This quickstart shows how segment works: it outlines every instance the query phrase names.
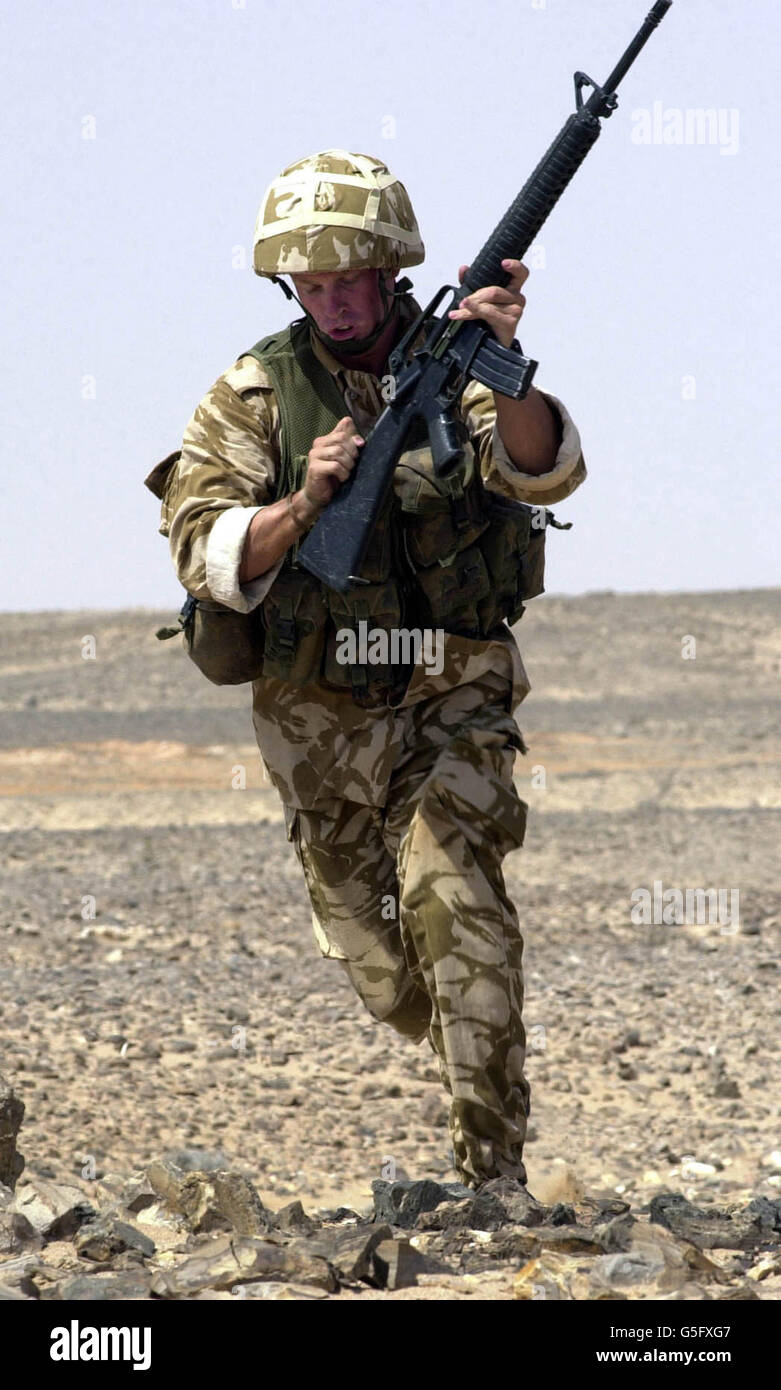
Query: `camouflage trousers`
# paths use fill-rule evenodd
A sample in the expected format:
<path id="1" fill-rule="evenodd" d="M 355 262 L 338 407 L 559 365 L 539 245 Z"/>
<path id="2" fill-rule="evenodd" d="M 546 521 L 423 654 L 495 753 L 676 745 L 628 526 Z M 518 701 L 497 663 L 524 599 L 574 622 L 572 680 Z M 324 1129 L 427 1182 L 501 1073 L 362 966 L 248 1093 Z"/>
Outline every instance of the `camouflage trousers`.
<path id="1" fill-rule="evenodd" d="M 523 844 L 527 809 L 511 781 L 515 755 L 524 745 L 509 709 L 509 684 L 492 674 L 398 713 L 405 722 L 403 741 L 384 807 L 373 807 L 346 800 L 329 802 L 325 810 L 286 808 L 288 838 L 294 842 L 311 900 L 316 940 L 323 955 L 339 961 L 370 1014 L 418 1044 L 427 1036 L 438 1060 L 441 1079 L 450 1097 L 450 1126 L 456 1170 L 464 1183 L 473 1187 L 490 1178 L 505 1174 L 527 1181 L 522 1156 L 531 1091 L 524 1074 L 522 940 L 516 911 L 507 894 L 501 866 L 505 854 Z"/>

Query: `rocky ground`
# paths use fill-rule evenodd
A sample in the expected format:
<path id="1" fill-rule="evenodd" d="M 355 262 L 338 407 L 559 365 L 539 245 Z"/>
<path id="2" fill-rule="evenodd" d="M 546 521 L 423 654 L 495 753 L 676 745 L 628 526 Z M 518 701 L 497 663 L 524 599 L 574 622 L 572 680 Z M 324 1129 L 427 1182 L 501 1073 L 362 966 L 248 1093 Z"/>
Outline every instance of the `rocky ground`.
<path id="1" fill-rule="evenodd" d="M 4 1298 L 627 1298 L 777 1299 L 781 1290 L 781 1103 L 778 1060 L 781 813 L 777 695 L 781 653 L 777 591 L 702 595 L 546 597 L 532 603 L 517 632 L 534 689 L 518 715 L 530 752 L 517 766 L 518 791 L 532 806 L 526 846 L 505 863 L 524 929 L 532 1118 L 525 1156 L 534 1203 L 501 1185 L 477 1198 L 453 1186 L 446 1111 L 433 1053 L 372 1022 L 337 966 L 318 955 L 300 871 L 252 741 L 248 690 L 210 687 L 175 642 L 157 643 L 153 634 L 168 612 L 0 614 L 0 783 L 2 985 L 0 1013 L 0 1293 Z M 739 891 L 739 922 L 639 925 L 631 917 L 633 891 L 671 888 Z"/>

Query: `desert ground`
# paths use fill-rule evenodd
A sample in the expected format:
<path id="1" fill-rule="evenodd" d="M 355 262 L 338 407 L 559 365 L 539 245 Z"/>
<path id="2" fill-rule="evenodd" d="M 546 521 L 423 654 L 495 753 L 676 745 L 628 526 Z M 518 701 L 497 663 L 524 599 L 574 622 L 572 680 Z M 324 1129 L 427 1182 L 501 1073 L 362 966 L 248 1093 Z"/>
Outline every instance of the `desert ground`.
<path id="1" fill-rule="evenodd" d="M 15 1200 L 38 1181 L 75 1186 L 101 1210 L 131 1177 L 165 1156 L 198 1149 L 218 1158 L 203 1165 L 245 1174 L 270 1213 L 299 1200 L 307 1214 L 345 1207 L 368 1219 L 376 1178 L 454 1180 L 444 1097 L 430 1046 L 412 1045 L 368 1016 L 336 963 L 318 954 L 302 878 L 273 787 L 265 782 L 251 727 L 249 687 L 217 688 L 202 678 L 177 639 L 158 643 L 153 633 L 173 611 L 0 613 L 1 1075 L 26 1108 L 17 1143 L 25 1161 Z M 533 690 L 516 715 L 530 751 L 516 769 L 518 791 L 531 807 L 526 845 L 504 863 L 524 931 L 530 1127 L 525 1153 L 529 1190 L 544 1205 L 613 1200 L 645 1220 L 653 1197 L 673 1191 L 706 1210 L 781 1199 L 780 961 L 781 913 L 781 744 L 778 727 L 779 591 L 538 598 L 516 629 Z M 358 1282 L 337 1294 L 341 1298 L 515 1297 L 522 1255 L 470 1269 L 463 1239 L 455 1255 L 439 1242 L 448 1271 L 395 1291 Z M 632 893 L 653 886 L 739 892 L 739 920 L 642 925 L 632 920 Z M 761 1256 L 723 1247 L 706 1249 L 723 1276 L 703 1297 L 726 1297 L 752 1279 L 757 1298 L 779 1298 L 781 1234 Z M 36 1250 L 49 1269 L 31 1296 L 59 1296 L 53 1268 L 70 1275 L 86 1263 L 65 1240 Z M 0 1284 L 10 1287 L 26 1246 L 7 1237 L 0 1259 Z M 168 1244 L 168 1263 L 186 1246 L 187 1230 L 171 1220 Z"/>

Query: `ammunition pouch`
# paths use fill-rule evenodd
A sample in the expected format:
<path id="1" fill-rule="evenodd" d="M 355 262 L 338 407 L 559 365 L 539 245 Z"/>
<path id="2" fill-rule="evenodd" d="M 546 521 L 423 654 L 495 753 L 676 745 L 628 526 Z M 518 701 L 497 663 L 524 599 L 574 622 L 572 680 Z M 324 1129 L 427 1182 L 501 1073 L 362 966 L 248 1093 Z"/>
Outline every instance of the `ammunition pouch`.
<path id="1" fill-rule="evenodd" d="M 315 681 L 319 678 L 323 659 L 328 613 L 321 584 L 306 572 L 285 564 L 260 607 L 266 635 L 262 674 L 300 685 Z"/>
<path id="2" fill-rule="evenodd" d="M 505 622 L 511 625 L 519 620 L 525 610 L 525 601 L 543 592 L 546 521 L 553 516 L 542 508 L 535 508 L 506 499 L 498 494 L 485 493 L 485 502 L 490 524 L 480 543 L 489 577 L 489 592 L 479 606 L 479 621 L 484 632 L 488 634 Z"/>
<path id="3" fill-rule="evenodd" d="M 350 690 L 356 704 L 370 708 L 385 702 L 391 691 L 401 697 L 411 674 L 412 664 L 406 667 L 399 662 L 398 635 L 403 623 L 403 606 L 400 588 L 392 579 L 382 583 L 364 585 L 345 595 L 333 590 L 325 590 L 330 619 L 322 678 L 325 685 L 337 689 Z"/>

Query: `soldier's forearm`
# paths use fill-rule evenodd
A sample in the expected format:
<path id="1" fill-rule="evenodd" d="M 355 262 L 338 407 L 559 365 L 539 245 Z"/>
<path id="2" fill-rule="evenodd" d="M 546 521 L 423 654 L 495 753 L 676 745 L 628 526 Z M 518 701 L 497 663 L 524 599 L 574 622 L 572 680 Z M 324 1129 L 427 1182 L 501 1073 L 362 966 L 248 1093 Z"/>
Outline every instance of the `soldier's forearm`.
<path id="1" fill-rule="evenodd" d="M 303 533 L 318 515 L 318 511 L 305 496 L 302 490 L 264 507 L 253 516 L 246 534 L 239 570 L 239 583 L 244 584 L 267 572 Z"/>
<path id="2" fill-rule="evenodd" d="M 547 472 L 555 466 L 558 451 L 561 441 L 561 427 L 557 416 L 540 392 L 531 387 L 525 399 L 519 402 L 495 392 L 498 432 L 510 458 L 520 472 L 538 475 Z"/>

